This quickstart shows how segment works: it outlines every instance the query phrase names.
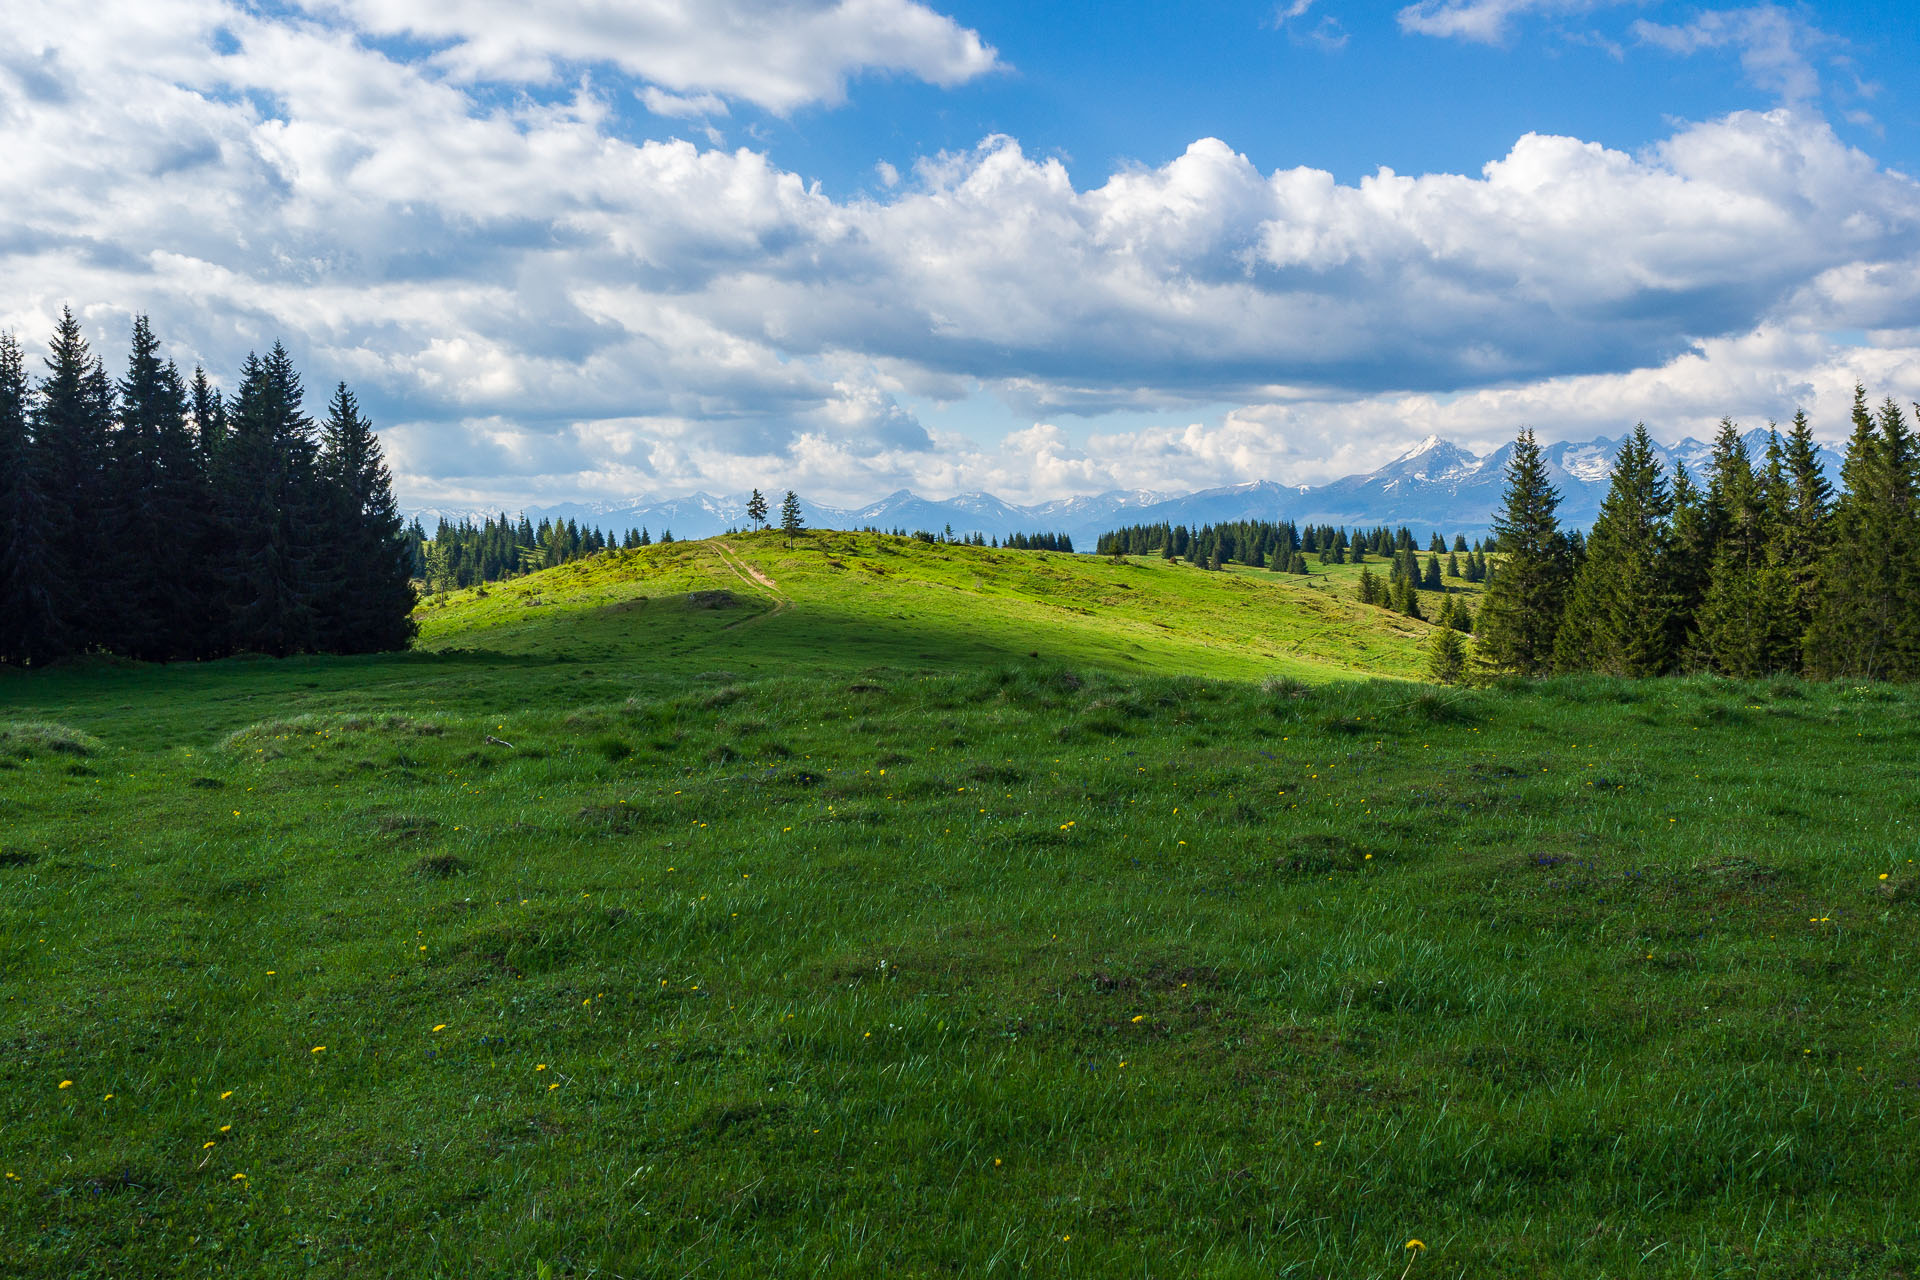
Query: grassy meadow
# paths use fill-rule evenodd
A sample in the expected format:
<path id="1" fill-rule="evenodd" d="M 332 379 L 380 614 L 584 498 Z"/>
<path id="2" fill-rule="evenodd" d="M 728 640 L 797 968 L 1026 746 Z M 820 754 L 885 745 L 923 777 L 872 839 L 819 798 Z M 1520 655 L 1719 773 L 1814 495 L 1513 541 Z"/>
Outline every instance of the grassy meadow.
<path id="1" fill-rule="evenodd" d="M 89 663 L 0 675 L 0 1269 L 6 1276 L 505 1276 L 1912 1277 L 1920 1265 L 1920 692 L 1884 686 L 1576 679 L 1461 693 L 1418 685 L 1426 627 L 1353 602 L 1348 565 L 1311 578 L 831 535 L 674 544 L 573 565 L 426 604 L 415 653 L 168 667 Z"/>

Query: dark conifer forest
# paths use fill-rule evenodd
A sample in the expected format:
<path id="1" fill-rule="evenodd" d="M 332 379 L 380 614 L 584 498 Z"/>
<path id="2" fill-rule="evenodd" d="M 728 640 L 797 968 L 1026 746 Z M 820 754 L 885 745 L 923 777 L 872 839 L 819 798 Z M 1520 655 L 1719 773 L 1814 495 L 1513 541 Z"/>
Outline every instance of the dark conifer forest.
<path id="1" fill-rule="evenodd" d="M 186 376 L 165 357 L 146 317 L 135 319 L 124 376 L 114 378 L 68 310 L 55 329 L 42 373 L 33 370 L 14 336 L 0 333 L 0 663 L 35 666 L 90 652 L 160 662 L 242 654 L 361 653 L 406 648 L 414 634 L 412 564 L 378 440 L 350 390 L 341 383 L 318 423 L 305 412 L 302 382 L 283 346 L 247 357 L 232 396 L 223 396 L 201 368 Z"/>
<path id="2" fill-rule="evenodd" d="M 1763 456 L 1751 458 L 1734 423 L 1721 423 L 1706 477 L 1665 476 L 1643 425 L 1622 445 L 1599 517 L 1584 541 L 1561 530 L 1555 513 L 1560 497 L 1549 482 L 1531 431 L 1521 435 L 1509 466 L 1505 509 L 1496 524 L 1500 568 L 1490 581 L 1477 627 L 1480 663 L 1487 672 L 1532 675 L 1580 671 L 1633 677 L 1702 670 L 1743 678 L 1778 674 L 1903 681 L 1920 678 L 1920 451 L 1905 413 L 1891 398 L 1871 409 L 1865 388 L 1856 388 L 1840 492 L 1836 495 L 1819 468 L 1811 426 L 1801 413 L 1786 432 L 1772 431 Z"/>

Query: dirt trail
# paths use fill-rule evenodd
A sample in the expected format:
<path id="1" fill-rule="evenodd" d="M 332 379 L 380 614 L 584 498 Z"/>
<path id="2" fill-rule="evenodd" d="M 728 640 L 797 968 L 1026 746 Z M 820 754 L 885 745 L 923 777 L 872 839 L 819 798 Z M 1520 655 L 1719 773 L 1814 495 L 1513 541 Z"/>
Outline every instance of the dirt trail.
<path id="1" fill-rule="evenodd" d="M 762 622 L 779 614 L 791 607 L 793 601 L 780 590 L 778 583 L 746 560 L 729 543 L 715 542 L 715 552 L 720 562 L 747 586 L 763 590 L 774 602 L 774 609 L 730 625 L 735 626 Z"/>

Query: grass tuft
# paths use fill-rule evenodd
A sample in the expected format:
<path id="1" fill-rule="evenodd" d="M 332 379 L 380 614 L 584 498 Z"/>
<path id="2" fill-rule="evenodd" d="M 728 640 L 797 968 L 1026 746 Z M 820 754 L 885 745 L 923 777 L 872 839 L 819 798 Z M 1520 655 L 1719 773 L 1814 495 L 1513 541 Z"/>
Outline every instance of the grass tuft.
<path id="1" fill-rule="evenodd" d="M 58 723 L 42 722 L 0 722 L 0 757 L 21 760 L 49 756 L 85 757 L 94 755 L 104 749 L 104 743 L 89 734 Z"/>

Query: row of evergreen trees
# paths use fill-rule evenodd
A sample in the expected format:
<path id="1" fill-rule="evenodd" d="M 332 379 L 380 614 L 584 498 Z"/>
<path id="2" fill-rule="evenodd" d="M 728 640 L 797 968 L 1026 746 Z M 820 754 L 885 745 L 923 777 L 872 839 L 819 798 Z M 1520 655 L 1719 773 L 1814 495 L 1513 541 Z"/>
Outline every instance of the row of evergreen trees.
<path id="1" fill-rule="evenodd" d="M 413 573 L 431 592 L 443 592 L 492 582 L 585 558 L 613 548 L 632 549 L 653 545 L 654 539 L 645 527 L 618 535 L 589 526 L 583 528 L 576 520 L 556 521 L 544 518 L 536 527 L 524 514 L 516 521 L 503 512 L 497 519 L 486 516 L 478 526 L 466 519 L 454 524 L 443 517 L 430 537 L 417 519 L 410 523 L 404 536 Z M 675 541 L 669 529 L 659 539 L 663 544 Z"/>
<path id="2" fill-rule="evenodd" d="M 1207 569 L 1230 563 L 1303 574 L 1311 572 L 1306 556 L 1314 556 L 1322 565 L 1365 563 L 1369 555 L 1383 559 L 1418 547 L 1411 530 L 1403 526 L 1394 531 L 1384 526 L 1349 531 L 1344 527 L 1308 524 L 1304 529 L 1292 522 L 1240 521 L 1191 528 L 1166 522 L 1134 525 L 1101 534 L 1095 552 L 1106 556 L 1159 555 L 1168 560 L 1181 559 Z M 1451 545 L 1436 531 L 1427 544 L 1429 553 L 1470 552 L 1465 536 L 1456 534 Z M 1487 550 L 1477 541 L 1471 547 L 1472 552 Z"/>
<path id="3" fill-rule="evenodd" d="M 377 437 L 345 384 L 339 385 L 318 425 L 304 412 L 302 383 L 284 347 L 248 357 L 230 400 L 198 368 L 187 378 L 163 353 L 146 317 L 135 319 L 126 376 L 116 380 L 93 354 L 70 310 L 62 313 L 38 378 L 12 334 L 0 334 L 0 662 L 38 666 L 62 657 L 98 651 L 154 661 L 212 658 L 232 653 L 365 652 L 404 648 L 413 636 L 411 566 Z"/>
<path id="4" fill-rule="evenodd" d="M 975 531 L 957 534 L 949 523 L 942 532 L 919 530 L 908 531 L 904 527 L 883 529 L 873 526 L 864 526 L 858 531 L 888 536 L 908 538 L 928 544 L 973 546 L 984 548 L 1029 550 L 1071 553 L 1075 550 L 1070 535 L 1055 532 L 1011 533 L 1004 538 Z"/>
<path id="5" fill-rule="evenodd" d="M 1505 508 L 1496 525 L 1502 558 L 1478 619 L 1479 659 L 1489 670 L 1532 675 L 1583 670 L 1635 677 L 1701 668 L 1743 678 L 1775 673 L 1896 680 L 1920 679 L 1920 448 L 1901 408 L 1890 399 L 1872 411 L 1864 388 L 1857 388 L 1838 497 L 1820 468 L 1815 441 L 1803 412 L 1785 435 L 1773 430 L 1763 457 L 1752 458 L 1730 420 L 1719 428 L 1704 485 L 1679 467 L 1669 482 L 1644 427 L 1636 428 L 1616 458 L 1609 493 L 1582 549 L 1558 527 L 1558 503 L 1531 432 L 1522 433 L 1509 466 Z"/>
<path id="6" fill-rule="evenodd" d="M 1357 596 L 1361 603 L 1387 608 L 1414 619 L 1428 620 L 1428 607 L 1422 604 L 1421 592 L 1441 593 L 1441 602 L 1431 620 L 1441 626 L 1462 632 L 1473 631 L 1471 607 L 1455 594 L 1455 584 L 1486 582 L 1494 573 L 1494 563 L 1478 546 L 1464 555 L 1448 550 L 1444 567 L 1438 552 L 1429 551 L 1423 566 L 1417 553 L 1410 548 L 1391 555 L 1387 577 L 1383 582 L 1368 566 L 1362 568 L 1357 585 Z"/>

